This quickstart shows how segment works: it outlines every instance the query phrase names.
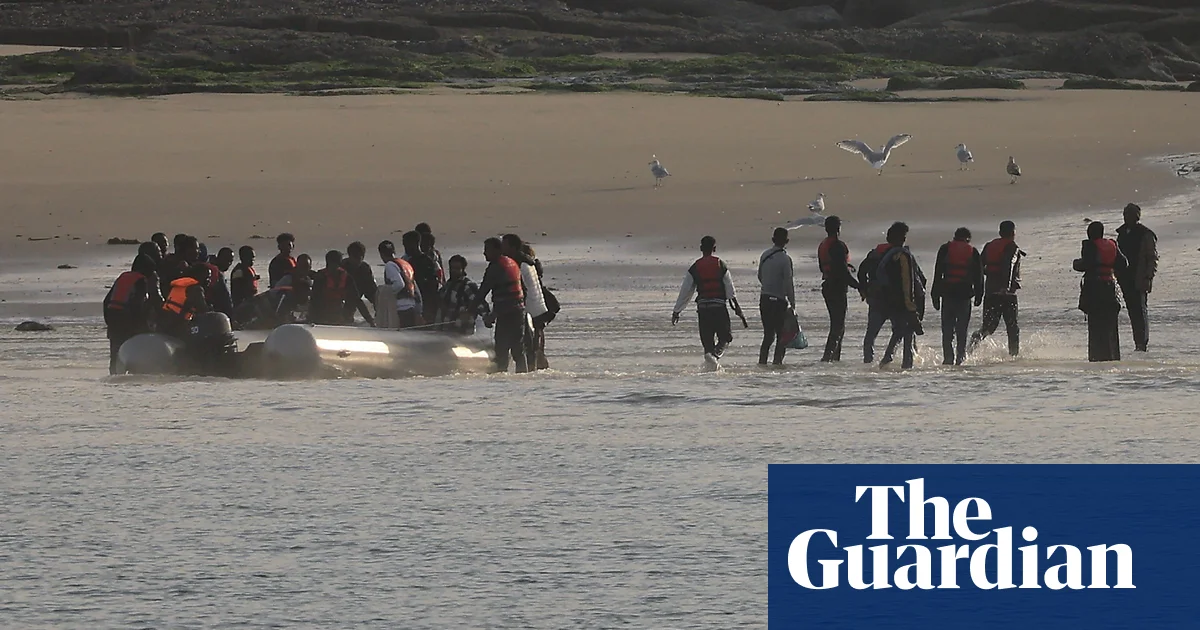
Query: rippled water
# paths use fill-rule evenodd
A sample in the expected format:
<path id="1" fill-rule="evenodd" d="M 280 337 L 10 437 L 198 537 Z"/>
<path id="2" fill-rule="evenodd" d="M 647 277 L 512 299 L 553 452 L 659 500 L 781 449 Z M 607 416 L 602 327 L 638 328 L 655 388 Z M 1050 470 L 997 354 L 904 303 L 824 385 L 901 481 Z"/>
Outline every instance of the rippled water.
<path id="1" fill-rule="evenodd" d="M 766 624 L 766 464 L 773 462 L 1193 462 L 1199 447 L 1200 363 L 1194 326 L 1199 280 L 1189 228 L 1191 202 L 1177 199 L 1157 210 L 1164 266 L 1152 298 L 1152 352 L 1117 364 L 1087 364 L 1083 317 L 1074 307 L 1078 277 L 1068 269 L 1084 227 L 1075 216 L 1021 227 L 1027 289 L 1022 299 L 1023 356 L 1014 362 L 997 344 L 987 344 L 965 369 L 942 368 L 936 338 L 923 336 L 917 369 L 903 374 L 855 362 L 866 309 L 852 306 L 844 365 L 816 364 L 826 326 L 807 247 L 794 253 L 803 278 L 801 315 L 814 348 L 790 354 L 788 370 L 763 372 L 754 366 L 760 332 L 739 330 L 721 373 L 703 373 L 692 315 L 672 329 L 668 320 L 683 265 L 594 263 L 577 250 L 543 253 L 567 310 L 548 332 L 553 371 L 533 375 L 278 383 L 105 376 L 107 345 L 97 318 L 59 318 L 53 333 L 0 332 L 0 501 L 4 507 L 0 537 L 0 626 L 15 627 L 728 627 Z M 753 252 L 726 252 L 747 305 L 754 304 Z M 112 274 L 99 264 L 75 274 L 85 280 Z M 82 299 L 60 287 L 49 299 Z M 1121 331 L 1126 350 L 1132 346 L 1124 317 Z M 917 249 L 928 269 L 934 252 Z M 856 254 L 874 243 L 850 242 Z"/>

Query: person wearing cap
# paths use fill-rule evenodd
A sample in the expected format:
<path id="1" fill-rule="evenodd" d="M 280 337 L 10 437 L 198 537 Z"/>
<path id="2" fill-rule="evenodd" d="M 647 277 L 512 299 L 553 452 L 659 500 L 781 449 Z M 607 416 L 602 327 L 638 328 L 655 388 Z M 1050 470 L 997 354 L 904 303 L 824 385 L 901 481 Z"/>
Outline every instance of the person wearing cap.
<path id="1" fill-rule="evenodd" d="M 785 249 L 789 239 L 788 230 L 781 227 L 775 229 L 772 236 L 772 246 L 761 254 L 757 274 L 761 285 L 760 312 L 764 334 L 759 357 L 759 365 L 765 365 L 773 343 L 775 348 L 772 364 L 778 366 L 782 365 L 787 346 L 780 341 L 785 325 L 788 311 L 795 308 L 794 268 L 793 261 Z"/>
<path id="2" fill-rule="evenodd" d="M 737 298 L 732 278 L 725 263 L 715 256 L 716 240 L 711 236 L 703 236 L 700 246 L 703 256 L 691 265 L 685 275 L 672 315 L 672 325 L 677 324 L 683 309 L 692 296 L 696 295 L 698 326 L 706 361 L 713 364 L 718 361 L 733 338 L 727 303 Z"/>
<path id="3" fill-rule="evenodd" d="M 983 340 L 995 332 L 1002 318 L 1005 324 L 1008 338 L 1008 349 L 1011 356 L 1018 356 L 1020 345 L 1017 292 L 1020 288 L 1020 259 L 1026 255 L 1015 242 L 1015 224 L 1007 219 L 999 225 L 999 237 L 986 244 L 981 254 L 984 270 L 985 296 L 983 301 L 982 328 L 971 336 L 969 351 L 973 351 Z"/>
<path id="4" fill-rule="evenodd" d="M 859 289 L 860 285 L 854 276 L 849 260 L 849 252 L 847 246 L 840 239 L 841 219 L 836 216 L 830 216 L 825 219 L 824 225 L 827 236 L 819 245 L 817 253 L 818 262 L 822 277 L 822 293 L 830 319 L 830 327 L 822 362 L 831 362 L 840 361 L 847 309 L 847 293 L 849 288 Z"/>
<path id="5" fill-rule="evenodd" d="M 1122 253 L 1128 262 L 1128 267 L 1118 273 L 1117 278 L 1129 314 L 1136 351 L 1148 351 L 1148 294 L 1151 292 L 1158 265 L 1157 237 L 1154 232 L 1140 223 L 1142 211 L 1138 204 L 1131 203 L 1124 207 L 1124 224 L 1117 229 L 1117 243 Z"/>
<path id="6" fill-rule="evenodd" d="M 984 292 L 982 265 L 980 252 L 970 244 L 972 235 L 967 227 L 959 227 L 954 234 L 954 239 L 942 245 L 937 254 L 930 297 L 935 310 L 941 310 L 941 322 L 944 365 L 962 365 L 965 359 L 968 330 L 972 313 L 972 299 L 976 308 L 982 304 Z"/>

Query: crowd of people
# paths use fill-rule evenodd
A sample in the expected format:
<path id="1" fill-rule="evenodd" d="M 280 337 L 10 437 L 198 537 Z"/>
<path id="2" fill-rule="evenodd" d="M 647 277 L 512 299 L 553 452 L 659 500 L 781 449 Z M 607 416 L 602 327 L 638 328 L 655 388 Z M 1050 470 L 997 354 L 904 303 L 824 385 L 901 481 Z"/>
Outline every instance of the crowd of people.
<path id="1" fill-rule="evenodd" d="M 391 240 L 381 241 L 376 249 L 384 266 L 382 284 L 377 283 L 363 243 L 355 241 L 343 252 L 327 251 L 323 269 L 314 269 L 310 255 L 295 256 L 295 236 L 285 232 L 276 238 L 278 252 L 268 263 L 266 283 L 255 269 L 256 251 L 250 246 L 239 247 L 236 266 L 232 248 L 222 248 L 213 256 L 195 235 L 176 234 L 171 252 L 165 233 L 157 233 L 140 246 L 130 270 L 118 276 L 104 300 L 104 316 L 110 345 L 110 373 L 123 372 L 117 353 L 123 343 L 139 333 L 158 332 L 187 340 L 192 319 L 203 313 L 218 312 L 227 316 L 234 330 L 269 330 L 286 323 L 353 326 L 359 313 L 367 325 L 380 328 L 428 330 L 460 335 L 474 335 L 478 318 L 495 331 L 496 359 L 499 370 L 507 371 L 511 359 L 517 372 L 549 368 L 545 352 L 545 328 L 560 311 L 556 297 L 543 283 L 544 269 L 533 248 L 514 233 L 484 241 L 484 253 L 488 266 L 478 284 L 467 275 L 467 259 L 457 254 L 444 263 L 429 224 L 421 223 L 401 237 L 401 254 Z"/>
<path id="2" fill-rule="evenodd" d="M 1005 322 L 1009 355 L 1020 354 L 1018 294 L 1021 288 L 1021 259 L 1027 254 L 1015 243 L 1016 227 L 1012 221 L 1000 222 L 998 235 L 980 250 L 971 245 L 972 232 L 963 226 L 938 250 L 931 284 L 906 243 L 910 227 L 896 221 L 886 233 L 886 240 L 870 251 L 855 270 L 846 245 L 840 239 L 841 220 L 832 215 L 823 222 L 827 236 L 816 249 L 822 281 L 821 290 L 831 323 L 821 362 L 840 362 L 850 288 L 856 290 L 868 309 L 863 346 L 864 363 L 874 363 L 875 341 L 886 322 L 891 322 L 891 334 L 880 365 L 892 363 L 897 350 L 901 348 L 903 369 L 913 367 L 916 336 L 923 335 L 926 299 L 941 313 L 943 365 L 962 365 L 968 354 Z M 1104 224 L 1091 221 L 1073 270 L 1083 273 L 1078 307 L 1088 316 L 1088 361 L 1120 361 L 1118 319 L 1122 298 L 1130 314 L 1136 351 L 1148 350 L 1147 296 L 1151 292 L 1158 259 L 1156 234 L 1141 223 L 1141 207 L 1131 203 L 1124 208 L 1124 222 L 1115 241 L 1104 236 Z M 715 364 L 733 338 L 728 307 L 745 321 L 727 265 L 715 256 L 716 239 L 706 235 L 701 241 L 702 256 L 687 271 L 671 318 L 674 325 L 687 303 L 695 294 L 700 336 L 706 359 Z M 782 365 L 786 349 L 787 321 L 795 319 L 794 264 L 786 249 L 789 239 L 786 228 L 776 228 L 770 246 L 759 259 L 760 313 L 764 333 L 758 364 L 766 365 L 774 345 L 773 365 Z M 967 338 L 974 308 L 982 307 L 982 326 Z"/>

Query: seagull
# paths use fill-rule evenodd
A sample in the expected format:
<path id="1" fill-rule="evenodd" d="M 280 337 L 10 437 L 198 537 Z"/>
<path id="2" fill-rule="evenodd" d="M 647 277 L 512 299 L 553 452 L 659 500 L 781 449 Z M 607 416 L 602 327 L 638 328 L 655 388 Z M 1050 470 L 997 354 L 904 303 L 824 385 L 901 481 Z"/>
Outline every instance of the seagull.
<path id="1" fill-rule="evenodd" d="M 837 143 L 838 147 L 847 151 L 861 154 L 863 158 L 875 168 L 879 170 L 880 175 L 893 149 L 911 140 L 912 136 L 908 134 L 900 134 L 891 138 L 882 148 L 879 152 L 874 151 L 869 145 L 857 140 L 844 140 Z"/>
<path id="2" fill-rule="evenodd" d="M 959 143 L 956 148 L 957 157 L 960 164 L 960 170 L 966 170 L 969 163 L 973 163 L 974 159 L 972 153 L 967 148 L 965 144 Z"/>
<path id="3" fill-rule="evenodd" d="M 655 188 L 660 187 L 662 178 L 670 176 L 670 173 L 660 163 L 656 156 L 652 155 L 652 161 L 649 163 L 651 172 L 655 177 Z"/>
<path id="4" fill-rule="evenodd" d="M 1006 169 L 1011 178 L 1010 184 L 1016 184 L 1017 178 L 1021 176 L 1021 169 L 1017 164 L 1013 156 L 1009 156 L 1009 160 Z"/>
<path id="5" fill-rule="evenodd" d="M 808 209 L 812 212 L 818 215 L 825 210 L 825 193 L 819 193 L 815 200 L 808 204 Z"/>

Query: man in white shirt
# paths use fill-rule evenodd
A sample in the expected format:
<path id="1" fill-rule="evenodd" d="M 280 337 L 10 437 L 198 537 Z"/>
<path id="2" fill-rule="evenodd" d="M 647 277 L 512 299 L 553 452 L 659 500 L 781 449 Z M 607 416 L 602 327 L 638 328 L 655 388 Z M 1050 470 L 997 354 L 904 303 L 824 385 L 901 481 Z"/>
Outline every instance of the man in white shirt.
<path id="1" fill-rule="evenodd" d="M 378 249 L 381 259 L 385 263 L 384 272 L 384 283 L 394 291 L 396 296 L 395 305 L 399 328 L 406 328 L 423 325 L 422 308 L 422 296 L 415 282 L 414 270 L 408 262 L 397 257 L 394 244 L 388 240 L 380 242 Z M 377 311 L 381 306 L 377 303 Z"/>

